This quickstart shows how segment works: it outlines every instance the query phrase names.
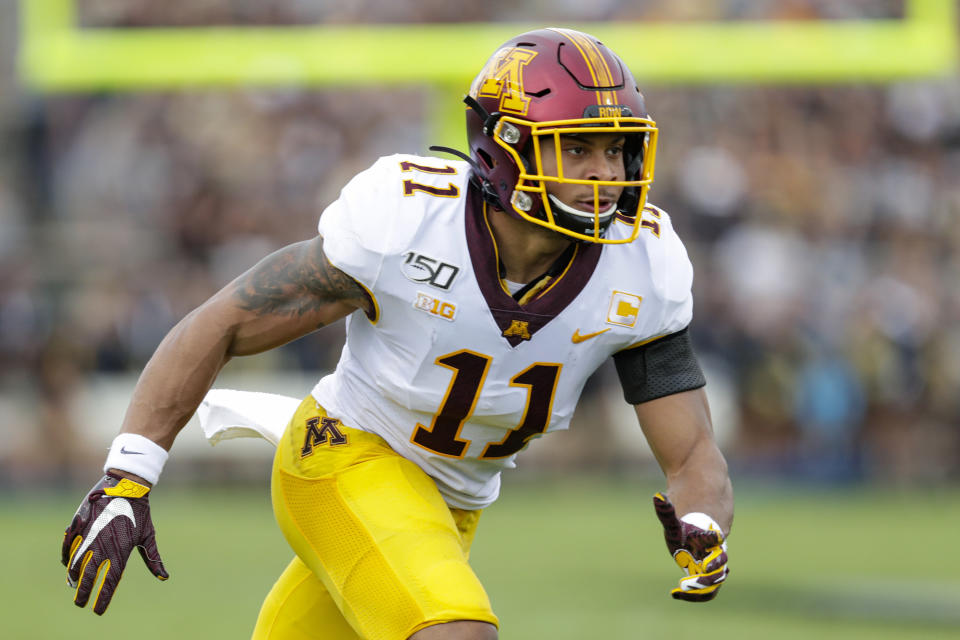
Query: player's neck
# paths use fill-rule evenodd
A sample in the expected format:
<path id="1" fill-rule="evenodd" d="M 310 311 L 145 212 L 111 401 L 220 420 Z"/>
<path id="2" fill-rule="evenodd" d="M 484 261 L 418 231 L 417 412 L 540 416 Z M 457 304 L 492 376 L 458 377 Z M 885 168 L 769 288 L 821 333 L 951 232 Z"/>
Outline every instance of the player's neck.
<path id="1" fill-rule="evenodd" d="M 541 275 L 551 266 L 570 244 L 570 239 L 558 233 L 512 216 L 500 210 L 490 208 L 488 218 L 496 242 L 501 263 L 507 280 L 524 284 Z"/>

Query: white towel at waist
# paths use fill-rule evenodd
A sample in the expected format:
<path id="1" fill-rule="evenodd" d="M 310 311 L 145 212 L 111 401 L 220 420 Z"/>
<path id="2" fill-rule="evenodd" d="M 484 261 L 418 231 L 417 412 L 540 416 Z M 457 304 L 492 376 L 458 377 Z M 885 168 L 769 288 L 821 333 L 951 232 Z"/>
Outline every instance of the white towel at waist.
<path id="1" fill-rule="evenodd" d="M 205 438 L 213 445 L 223 440 L 242 437 L 262 437 L 276 446 L 279 441 L 288 423 L 302 400 L 277 394 L 223 389 L 211 389 L 196 411 Z"/>

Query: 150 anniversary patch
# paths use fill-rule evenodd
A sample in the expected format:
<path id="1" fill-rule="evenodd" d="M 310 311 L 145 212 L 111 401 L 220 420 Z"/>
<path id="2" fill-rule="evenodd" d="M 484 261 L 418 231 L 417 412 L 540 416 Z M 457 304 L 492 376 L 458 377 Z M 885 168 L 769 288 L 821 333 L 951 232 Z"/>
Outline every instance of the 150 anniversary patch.
<path id="1" fill-rule="evenodd" d="M 401 268 L 404 275 L 410 280 L 417 283 L 424 283 L 448 291 L 460 269 L 456 266 L 416 252 L 410 251 L 405 254 L 405 260 Z"/>

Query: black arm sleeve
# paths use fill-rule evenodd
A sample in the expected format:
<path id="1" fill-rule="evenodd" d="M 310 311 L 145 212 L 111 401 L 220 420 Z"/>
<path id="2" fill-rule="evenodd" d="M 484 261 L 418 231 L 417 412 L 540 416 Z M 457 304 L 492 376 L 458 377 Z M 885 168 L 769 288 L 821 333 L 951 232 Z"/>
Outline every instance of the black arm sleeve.
<path id="1" fill-rule="evenodd" d="M 687 328 L 644 345 L 623 350 L 614 354 L 614 362 L 623 388 L 625 400 L 631 404 L 638 404 L 651 400 L 704 386 L 707 383 L 694 353 Z"/>

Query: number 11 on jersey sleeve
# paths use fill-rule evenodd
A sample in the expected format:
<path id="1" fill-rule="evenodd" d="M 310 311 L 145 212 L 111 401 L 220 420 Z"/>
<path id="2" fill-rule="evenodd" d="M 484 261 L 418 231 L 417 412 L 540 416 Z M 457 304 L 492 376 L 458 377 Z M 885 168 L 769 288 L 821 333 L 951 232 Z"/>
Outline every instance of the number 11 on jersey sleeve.
<path id="1" fill-rule="evenodd" d="M 459 189 L 454 183 L 448 183 L 448 187 L 439 187 L 421 183 L 411 179 L 403 179 L 403 196 L 411 196 L 418 192 L 422 192 L 437 197 L 459 197 L 460 193 Z M 432 167 L 405 161 L 400 163 L 401 171 L 405 172 L 416 171 L 431 174 L 456 174 L 456 168 L 446 165 L 443 167 Z"/>

